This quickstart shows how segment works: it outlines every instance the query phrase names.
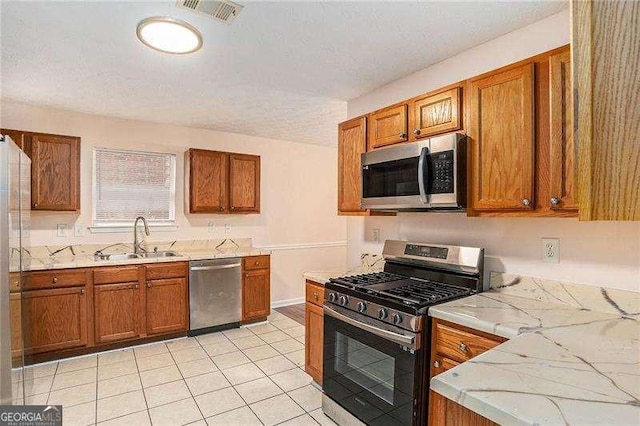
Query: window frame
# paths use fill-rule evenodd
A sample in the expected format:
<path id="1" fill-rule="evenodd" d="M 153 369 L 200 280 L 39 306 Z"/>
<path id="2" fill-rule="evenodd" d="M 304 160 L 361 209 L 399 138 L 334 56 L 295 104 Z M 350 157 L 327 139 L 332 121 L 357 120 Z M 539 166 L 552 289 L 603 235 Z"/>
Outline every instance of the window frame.
<path id="1" fill-rule="evenodd" d="M 166 220 L 155 220 L 147 218 L 147 221 L 150 228 L 169 231 L 177 229 L 176 223 L 177 209 L 176 195 L 177 183 L 177 154 L 170 152 L 166 152 L 135 150 L 117 148 L 99 147 L 93 147 L 92 158 L 92 210 L 91 225 L 89 229 L 92 233 L 113 232 L 122 232 L 132 229 L 135 218 L 133 218 L 128 221 L 117 221 L 109 223 L 103 222 L 97 222 L 97 203 L 98 199 L 97 194 L 98 189 L 97 162 L 98 151 L 106 151 L 122 153 L 133 153 L 150 155 L 167 156 L 170 160 L 171 184 L 169 198 L 170 202 L 169 211 L 170 219 Z"/>

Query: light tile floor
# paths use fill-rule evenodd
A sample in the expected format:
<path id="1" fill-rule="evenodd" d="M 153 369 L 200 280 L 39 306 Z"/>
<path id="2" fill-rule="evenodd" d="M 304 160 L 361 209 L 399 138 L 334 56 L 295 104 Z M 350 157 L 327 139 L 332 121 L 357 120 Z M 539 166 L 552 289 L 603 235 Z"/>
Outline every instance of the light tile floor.
<path id="1" fill-rule="evenodd" d="M 321 391 L 311 384 L 312 379 L 304 371 L 304 327 L 284 315 L 274 311 L 269 317 L 269 322 L 200 336 L 155 343 L 26 367 L 24 377 L 24 393 L 27 404 L 63 404 L 64 426 L 80 425 L 183 425 L 187 424 L 212 425 L 334 425 L 332 421 L 323 414 L 321 408 Z M 21 396 L 23 387 L 17 381 L 14 395 Z"/>

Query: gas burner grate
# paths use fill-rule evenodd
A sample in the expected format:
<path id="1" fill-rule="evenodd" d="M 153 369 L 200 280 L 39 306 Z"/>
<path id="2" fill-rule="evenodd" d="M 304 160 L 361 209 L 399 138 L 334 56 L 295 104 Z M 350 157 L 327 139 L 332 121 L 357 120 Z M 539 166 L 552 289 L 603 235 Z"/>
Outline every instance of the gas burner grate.
<path id="1" fill-rule="evenodd" d="M 392 297 L 401 300 L 406 304 L 414 304 L 421 305 L 432 304 L 454 298 L 471 294 L 471 290 L 465 288 L 453 286 L 447 284 L 429 281 L 419 281 L 415 280 L 413 284 L 381 291 L 378 294 Z"/>
<path id="2" fill-rule="evenodd" d="M 331 279 L 331 281 L 356 287 L 362 287 L 405 279 L 406 277 L 386 272 L 378 272 L 376 273 L 362 274 Z"/>

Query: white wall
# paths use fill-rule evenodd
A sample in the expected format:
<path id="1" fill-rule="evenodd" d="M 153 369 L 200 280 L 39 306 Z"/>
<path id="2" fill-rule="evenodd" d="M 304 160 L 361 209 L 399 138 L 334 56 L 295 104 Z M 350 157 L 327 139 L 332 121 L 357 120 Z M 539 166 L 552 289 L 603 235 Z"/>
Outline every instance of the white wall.
<path id="1" fill-rule="evenodd" d="M 81 213 L 32 212 L 31 246 L 56 245 L 126 241 L 133 239 L 131 233 L 92 234 L 86 231 L 83 237 L 73 237 L 74 224 L 90 227 L 92 206 L 92 147 L 103 147 L 177 153 L 176 231 L 153 231 L 148 241 L 246 237 L 253 238 L 255 246 L 279 246 L 302 245 L 301 248 L 274 247 L 272 259 L 272 298 L 273 302 L 304 297 L 304 291 L 301 273 L 306 270 L 344 266 L 346 255 L 346 220 L 336 214 L 337 174 L 337 148 L 261 138 L 235 134 L 84 114 L 35 106 L 2 100 L 1 127 L 77 136 L 81 136 Z M 261 213 L 257 215 L 203 215 L 185 214 L 183 198 L 183 153 L 190 147 L 261 155 Z M 66 222 L 71 230 L 70 237 L 60 238 L 56 236 L 56 226 Z M 331 247 L 303 248 L 319 243 L 330 243 Z M 224 224 L 231 224 L 231 234 L 224 234 Z M 215 223 L 214 233 L 208 233 L 208 222 Z"/>
<path id="2" fill-rule="evenodd" d="M 609 222 L 581 223 L 574 219 L 535 218 L 468 218 L 462 214 L 402 213 L 395 217 L 350 217 L 347 222 L 348 264 L 356 265 L 362 252 L 380 253 L 383 245 L 372 241 L 373 229 L 381 229 L 381 239 L 399 239 L 423 242 L 479 246 L 486 248 L 487 270 L 510 272 L 588 284 L 640 291 L 640 223 Z M 488 42 L 348 102 L 348 117 L 353 117 L 402 100 L 491 70 L 569 43 L 569 12 L 565 11 Z M 543 263 L 541 259 L 541 240 L 544 236 L 560 238 L 560 264 Z"/>

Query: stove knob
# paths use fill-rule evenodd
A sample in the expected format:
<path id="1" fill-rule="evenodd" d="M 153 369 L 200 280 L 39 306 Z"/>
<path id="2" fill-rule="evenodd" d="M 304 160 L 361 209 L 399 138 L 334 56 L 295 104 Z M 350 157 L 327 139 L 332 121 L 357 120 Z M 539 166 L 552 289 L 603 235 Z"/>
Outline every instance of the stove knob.
<path id="1" fill-rule="evenodd" d="M 394 324 L 398 325 L 402 323 L 403 319 L 401 315 L 397 313 L 396 313 L 392 315 L 392 320 Z"/>
<path id="2" fill-rule="evenodd" d="M 349 301 L 347 296 L 341 296 L 340 295 L 339 302 L 342 306 L 346 306 L 348 305 Z"/>
<path id="3" fill-rule="evenodd" d="M 336 301 L 336 293 L 333 293 L 333 292 L 328 295 L 328 301 L 333 303 L 334 302 Z"/>
<path id="4" fill-rule="evenodd" d="M 388 317 L 388 313 L 386 309 L 382 308 L 378 310 L 378 318 L 382 320 L 386 319 Z"/>
<path id="5" fill-rule="evenodd" d="M 367 307 L 366 303 L 361 301 L 357 304 L 357 308 L 358 312 L 363 313 L 366 311 Z"/>

